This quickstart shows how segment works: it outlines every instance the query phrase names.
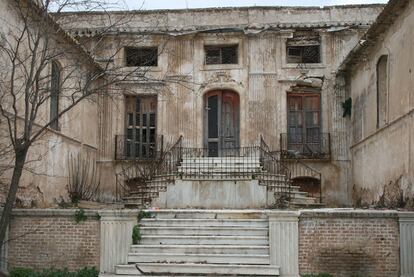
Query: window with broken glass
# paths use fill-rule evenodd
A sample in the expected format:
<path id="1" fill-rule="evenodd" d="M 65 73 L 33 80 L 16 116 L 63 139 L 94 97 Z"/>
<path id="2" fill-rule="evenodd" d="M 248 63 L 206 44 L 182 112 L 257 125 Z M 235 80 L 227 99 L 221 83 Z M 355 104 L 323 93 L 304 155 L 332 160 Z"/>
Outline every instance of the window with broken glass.
<path id="1" fill-rule="evenodd" d="M 205 65 L 224 64 L 238 64 L 238 45 L 224 45 L 219 46 L 216 45 L 212 46 L 205 46 Z"/>
<path id="2" fill-rule="evenodd" d="M 158 66 L 158 48 L 156 47 L 125 47 L 125 62 L 127 67 L 152 66 Z"/>
<path id="3" fill-rule="evenodd" d="M 154 96 L 126 96 L 126 127 L 125 146 L 124 151 L 127 159 L 146 159 L 154 157 L 156 146 L 156 120 L 157 98 Z"/>
<path id="4" fill-rule="evenodd" d="M 321 63 L 320 42 L 320 37 L 317 33 L 313 32 L 295 32 L 293 38 L 288 39 L 286 48 L 287 58 L 287 63 L 292 63 L 296 64 L 305 63 Z"/>
<path id="5" fill-rule="evenodd" d="M 304 154 L 319 153 L 321 145 L 320 110 L 320 93 L 289 93 L 287 97 L 288 107 L 288 150 L 297 152 L 302 155 Z"/>

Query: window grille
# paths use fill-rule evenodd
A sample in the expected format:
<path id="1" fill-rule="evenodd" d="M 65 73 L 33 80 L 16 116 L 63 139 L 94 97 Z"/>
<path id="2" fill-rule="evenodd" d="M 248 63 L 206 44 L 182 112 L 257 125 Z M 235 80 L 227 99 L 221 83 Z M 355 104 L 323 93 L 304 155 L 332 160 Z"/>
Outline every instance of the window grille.
<path id="1" fill-rule="evenodd" d="M 287 63 L 321 63 L 320 46 L 320 38 L 318 34 L 313 32 L 296 32 L 293 37 L 287 41 Z"/>
<path id="2" fill-rule="evenodd" d="M 146 159 L 154 156 L 156 148 L 156 120 L 157 98 L 152 96 L 144 96 L 140 97 L 136 96 L 126 96 L 126 122 L 125 153 L 126 159 L 134 159 L 139 158 Z"/>
<path id="3" fill-rule="evenodd" d="M 125 56 L 126 66 L 130 67 L 149 66 L 157 66 L 158 64 L 158 48 L 156 47 L 125 47 Z"/>
<path id="4" fill-rule="evenodd" d="M 238 45 L 230 45 L 228 46 L 205 46 L 205 64 L 207 65 L 218 64 L 238 64 Z"/>

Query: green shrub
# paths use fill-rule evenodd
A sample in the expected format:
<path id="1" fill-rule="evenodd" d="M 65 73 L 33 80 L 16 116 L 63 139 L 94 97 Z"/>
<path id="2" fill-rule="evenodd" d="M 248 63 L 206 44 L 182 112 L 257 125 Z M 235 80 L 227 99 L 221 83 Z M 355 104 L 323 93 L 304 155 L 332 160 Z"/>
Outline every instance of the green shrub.
<path id="1" fill-rule="evenodd" d="M 149 218 L 151 217 L 151 213 L 149 212 L 148 212 L 141 210 L 138 214 L 137 219 L 138 217 L 138 222 L 142 220 L 141 219 L 145 218 Z"/>
<path id="2" fill-rule="evenodd" d="M 15 268 L 10 271 L 10 277 L 98 277 L 99 273 L 97 269 L 95 267 L 91 267 L 91 268 L 86 267 L 84 268 L 79 270 L 75 272 L 71 272 L 66 269 L 61 270 L 50 268 L 52 269 L 45 269 L 41 271 L 36 271 L 32 269 L 26 268 Z"/>
<path id="3" fill-rule="evenodd" d="M 26 268 L 15 268 L 10 271 L 10 277 L 33 277 L 38 276 L 34 270 Z"/>
<path id="4" fill-rule="evenodd" d="M 80 223 L 80 222 L 88 220 L 87 219 L 87 217 L 85 213 L 84 209 L 78 209 L 80 210 L 76 210 L 74 216 L 76 223 Z"/>
<path id="5" fill-rule="evenodd" d="M 133 228 L 132 234 L 132 238 L 133 244 L 138 244 L 141 239 L 141 237 L 140 230 L 138 225 L 135 225 Z"/>
<path id="6" fill-rule="evenodd" d="M 94 267 L 90 267 L 92 268 L 85 267 L 77 272 L 77 277 L 98 277 L 99 273 L 99 271 Z"/>

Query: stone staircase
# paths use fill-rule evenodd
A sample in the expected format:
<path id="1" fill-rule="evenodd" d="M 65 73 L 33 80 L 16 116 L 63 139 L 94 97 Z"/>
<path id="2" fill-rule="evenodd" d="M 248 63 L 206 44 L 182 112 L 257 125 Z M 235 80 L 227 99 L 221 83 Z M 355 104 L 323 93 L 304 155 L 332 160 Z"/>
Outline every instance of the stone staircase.
<path id="1" fill-rule="evenodd" d="M 246 181 L 255 179 L 258 180 L 260 185 L 267 186 L 269 191 L 278 191 L 277 185 L 286 186 L 285 174 L 269 174 L 261 166 L 259 157 L 193 157 L 191 158 L 183 158 L 174 175 L 164 176 L 158 176 L 144 187 L 137 188 L 129 192 L 127 196 L 123 198 L 125 207 L 132 208 L 144 208 L 151 207 L 152 200 L 158 198 L 161 192 L 166 192 L 168 185 L 174 184 L 174 179 L 201 181 L 206 180 L 219 182 L 222 181 Z M 291 199 L 285 206 L 291 208 L 315 208 L 324 206 L 319 203 L 319 199 L 309 197 L 307 193 L 300 191 L 300 188 L 292 186 L 290 192 Z"/>
<path id="2" fill-rule="evenodd" d="M 260 212 L 217 210 L 202 211 L 198 210 L 161 210 L 154 213 L 154 217 L 141 219 L 140 224 L 141 240 L 138 245 L 132 245 L 128 257 L 128 264 L 116 266 L 116 274 L 120 276 L 139 276 L 143 275 L 152 276 L 279 276 L 279 266 L 270 265 L 269 252 L 268 220 L 266 215 Z"/>

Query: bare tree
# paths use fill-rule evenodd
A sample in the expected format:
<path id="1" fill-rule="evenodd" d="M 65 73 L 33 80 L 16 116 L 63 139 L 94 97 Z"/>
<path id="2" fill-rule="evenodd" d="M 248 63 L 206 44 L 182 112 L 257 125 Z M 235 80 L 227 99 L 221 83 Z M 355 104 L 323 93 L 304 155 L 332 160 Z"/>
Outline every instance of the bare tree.
<path id="1" fill-rule="evenodd" d="M 21 178 L 28 159 L 28 154 L 35 143 L 45 137 L 52 129 L 59 130 L 59 119 L 80 104 L 86 101 L 96 101 L 104 95 L 108 95 L 111 86 L 134 74 L 133 70 L 127 74 L 106 74 L 109 67 L 110 62 L 97 64 L 81 44 L 62 30 L 52 17 L 51 12 L 55 16 L 66 8 L 74 9 L 80 5 L 87 9 L 98 8 L 102 10 L 105 3 L 100 1 L 58 0 L 8 0 L 8 8 L 12 13 L 2 21 L 0 48 L 0 115 L 0 149 L 1 159 L 0 174 L 7 175 L 7 197 L 0 221 L 0 245 L 4 242 L 5 236 Z"/>
<path id="2" fill-rule="evenodd" d="M 147 76 L 148 67 L 138 67 L 126 72 L 114 67 L 113 59 L 123 47 L 116 44 L 109 57 L 99 61 L 91 49 L 92 56 L 80 42 L 69 35 L 56 23 L 60 12 L 67 10 L 104 10 L 107 4 L 106 0 L 7 0 L 9 7 L 13 14 L 1 21 L 0 36 L 0 100 L 0 177 L 7 176 L 7 198 L 0 221 L 0 246 L 3 243 L 23 171 L 27 169 L 28 158 L 33 145 L 43 139 L 47 140 L 47 135 L 54 129 L 59 131 L 59 119 L 82 103 L 90 101 L 97 105 L 99 99 L 106 97 L 112 98 L 119 94 L 114 87 L 126 80 L 134 79 L 143 82 L 153 81 L 162 85 L 156 87 L 157 92 L 166 88 L 165 83 L 172 83 L 186 86 L 187 80 L 166 76 L 156 79 Z M 108 24 L 95 35 L 105 37 L 105 33 L 112 34 L 116 27 L 128 23 L 127 16 L 121 19 L 108 20 Z M 134 176 L 152 176 L 165 159 L 160 158 L 142 172 Z M 109 17 L 111 13 L 104 13 Z"/>
<path id="3" fill-rule="evenodd" d="M 7 26 L 5 34 L 0 45 L 0 59 L 3 66 L 0 70 L 0 107 L 2 140 L 8 159 L 13 162 L 10 168 L 2 167 L 11 171 L 6 202 L 0 221 L 0 242 L 3 242 L 13 206 L 15 201 L 19 183 L 27 161 L 29 150 L 37 140 L 41 139 L 50 128 L 59 129 L 58 122 L 59 118 L 86 99 L 94 100 L 107 84 L 104 78 L 104 70 L 88 57 L 85 51 L 54 22 L 49 14 L 50 1 L 42 3 L 28 0 L 10 0 L 8 8 L 13 12 L 8 19 L 12 22 L 1 22 Z M 60 97 L 65 99 L 60 108 L 56 100 Z M 56 106 L 50 105 L 52 101 L 56 101 Z M 65 64 L 57 62 L 64 59 Z M 89 64 L 85 65 L 84 60 L 88 60 Z M 50 116 L 45 115 L 50 109 Z M 68 1 L 61 5 L 68 5 Z"/>

